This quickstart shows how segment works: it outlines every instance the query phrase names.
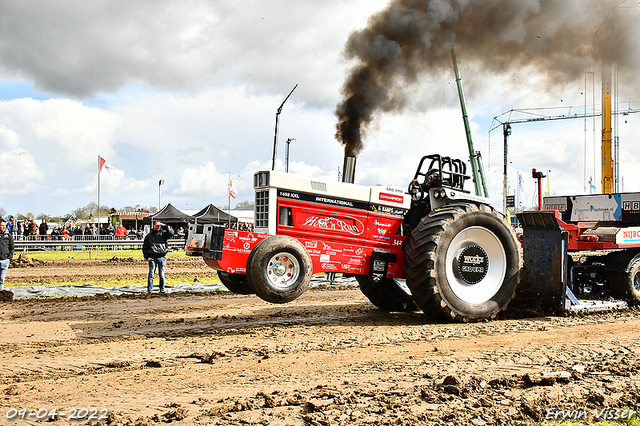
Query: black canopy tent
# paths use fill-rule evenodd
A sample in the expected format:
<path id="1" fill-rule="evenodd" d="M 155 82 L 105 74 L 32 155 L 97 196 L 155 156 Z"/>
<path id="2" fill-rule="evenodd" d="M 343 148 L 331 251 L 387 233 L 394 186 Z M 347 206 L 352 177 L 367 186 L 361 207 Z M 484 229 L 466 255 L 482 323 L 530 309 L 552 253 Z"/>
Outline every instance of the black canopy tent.
<path id="1" fill-rule="evenodd" d="M 153 215 L 145 217 L 143 221 L 144 224 L 152 224 L 154 220 L 159 220 L 164 223 L 169 225 L 176 226 L 182 225 L 185 229 L 187 224 L 192 217 L 176 208 L 170 203 L 169 203 L 159 211 Z"/>
<path id="2" fill-rule="evenodd" d="M 192 216 L 190 222 L 192 223 L 197 221 L 197 223 L 208 224 L 214 223 L 215 224 L 237 223 L 238 219 L 232 215 L 230 215 L 212 204 L 210 204 Z"/>

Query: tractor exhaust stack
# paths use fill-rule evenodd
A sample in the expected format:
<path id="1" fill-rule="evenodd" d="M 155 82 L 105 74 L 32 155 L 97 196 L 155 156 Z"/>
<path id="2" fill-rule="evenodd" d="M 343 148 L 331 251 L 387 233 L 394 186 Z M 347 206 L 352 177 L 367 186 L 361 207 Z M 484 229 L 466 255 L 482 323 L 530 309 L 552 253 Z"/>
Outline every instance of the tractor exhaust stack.
<path id="1" fill-rule="evenodd" d="M 345 155 L 344 159 L 343 168 L 343 174 L 342 181 L 344 182 L 353 184 L 355 181 L 355 177 L 356 157 L 349 156 Z"/>

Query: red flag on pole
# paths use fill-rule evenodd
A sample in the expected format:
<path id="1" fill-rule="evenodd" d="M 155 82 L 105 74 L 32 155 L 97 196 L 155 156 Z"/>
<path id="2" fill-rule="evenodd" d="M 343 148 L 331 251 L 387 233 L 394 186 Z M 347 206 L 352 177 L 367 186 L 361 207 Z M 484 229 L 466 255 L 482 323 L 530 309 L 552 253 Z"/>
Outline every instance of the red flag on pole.
<path id="1" fill-rule="evenodd" d="M 108 174 L 112 174 L 116 176 L 117 176 L 117 174 L 116 170 L 110 163 L 100 156 L 99 157 L 99 173 L 103 172 L 103 171 Z"/>
<path id="2" fill-rule="evenodd" d="M 230 178 L 229 181 L 229 194 L 232 198 L 236 199 L 237 195 L 237 191 L 236 186 L 234 181 Z"/>

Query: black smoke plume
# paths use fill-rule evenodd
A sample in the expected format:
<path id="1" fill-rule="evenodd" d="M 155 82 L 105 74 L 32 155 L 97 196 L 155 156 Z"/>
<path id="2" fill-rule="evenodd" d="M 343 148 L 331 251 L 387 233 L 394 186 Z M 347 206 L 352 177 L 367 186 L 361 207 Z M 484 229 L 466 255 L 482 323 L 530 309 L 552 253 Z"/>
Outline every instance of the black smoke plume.
<path id="1" fill-rule="evenodd" d="M 387 7 L 370 18 L 367 27 L 351 34 L 345 46 L 345 57 L 356 61 L 342 88 L 343 100 L 336 106 L 336 139 L 345 145 L 345 155 L 356 156 L 360 152 L 368 127 L 379 113 L 400 110 L 406 103 L 409 84 L 434 69 L 438 62 L 450 56 L 450 49 L 455 45 L 458 56 L 464 55 L 465 61 L 477 63 L 484 73 L 506 73 L 526 66 L 544 70 L 550 85 L 581 79 L 593 58 L 595 43 L 601 46 L 598 53 L 608 59 L 617 61 L 619 66 L 638 65 L 639 41 L 637 19 L 623 20 L 625 16 L 638 15 L 638 9 L 612 12 L 615 5 L 621 8 L 620 1 L 609 0 L 393 0 Z M 612 28 L 602 24 L 613 12 Z M 606 41 L 601 42 L 594 36 L 600 27 L 599 33 Z M 617 31 L 621 26 L 626 26 L 626 31 Z"/>

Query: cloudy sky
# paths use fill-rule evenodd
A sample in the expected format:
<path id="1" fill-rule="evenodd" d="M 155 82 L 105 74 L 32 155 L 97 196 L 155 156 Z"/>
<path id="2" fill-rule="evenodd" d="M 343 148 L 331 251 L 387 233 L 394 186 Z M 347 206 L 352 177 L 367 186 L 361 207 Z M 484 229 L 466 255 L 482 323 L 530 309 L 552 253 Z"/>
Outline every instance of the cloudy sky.
<path id="1" fill-rule="evenodd" d="M 476 150 L 481 150 L 494 206 L 502 210 L 503 148 L 501 129 L 491 131 L 493 118 L 513 108 L 560 108 L 544 112 L 553 115 L 581 112 L 586 102 L 600 110 L 601 71 L 592 56 L 595 34 L 616 1 L 518 0 L 441 0 L 390 2 L 385 0 L 263 1 L 68 0 L 64 1 L 0 0 L 0 206 L 8 213 L 64 215 L 97 199 L 97 166 L 99 154 L 117 168 L 117 176 L 101 175 L 101 204 L 119 209 L 130 205 L 158 206 L 159 180 L 163 180 L 161 204 L 169 202 L 181 209 L 199 209 L 208 203 L 227 205 L 227 174 L 236 179 L 239 196 L 231 203 L 253 200 L 252 174 L 271 167 L 276 109 L 297 83 L 281 114 L 277 170 L 283 170 L 285 140 L 292 137 L 290 172 L 337 180 L 345 148 L 336 138 L 337 109 L 351 93 L 342 89 L 360 67 L 378 67 L 386 74 L 374 77 L 376 90 L 386 89 L 367 111 L 369 119 L 361 129 L 363 145 L 358 154 L 356 182 L 365 185 L 392 184 L 407 186 L 422 155 L 434 153 L 467 159 L 468 153 L 449 49 L 455 44 Z M 514 125 L 509 144 L 509 182 L 513 194 L 518 170 L 525 175 L 525 206 L 532 205 L 534 185 L 530 169 L 551 170 L 550 190 L 558 194 L 584 193 L 585 158 L 588 178 L 593 175 L 600 191 L 600 118 L 594 122 L 577 119 Z M 638 80 L 638 3 L 630 2 L 616 14 L 616 28 L 623 27 L 602 50 L 619 64 L 619 108 L 640 108 L 640 84 Z M 640 191 L 640 113 L 619 117 L 620 169 L 625 191 Z M 585 72 L 594 71 L 595 91 L 590 79 L 585 89 Z"/>

